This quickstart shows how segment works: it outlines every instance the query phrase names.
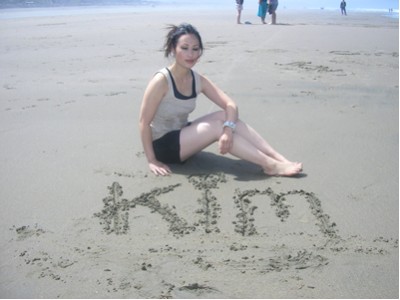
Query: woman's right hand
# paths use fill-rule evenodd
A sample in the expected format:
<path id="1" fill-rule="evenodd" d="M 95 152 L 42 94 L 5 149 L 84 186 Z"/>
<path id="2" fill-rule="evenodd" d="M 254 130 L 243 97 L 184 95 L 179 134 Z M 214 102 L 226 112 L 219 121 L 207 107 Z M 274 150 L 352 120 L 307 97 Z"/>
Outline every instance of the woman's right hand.
<path id="1" fill-rule="evenodd" d="M 168 175 L 172 173 L 169 167 L 163 163 L 158 161 L 153 161 L 155 162 L 149 162 L 149 167 L 152 172 L 153 173 L 158 176 L 159 175 L 164 176 Z"/>

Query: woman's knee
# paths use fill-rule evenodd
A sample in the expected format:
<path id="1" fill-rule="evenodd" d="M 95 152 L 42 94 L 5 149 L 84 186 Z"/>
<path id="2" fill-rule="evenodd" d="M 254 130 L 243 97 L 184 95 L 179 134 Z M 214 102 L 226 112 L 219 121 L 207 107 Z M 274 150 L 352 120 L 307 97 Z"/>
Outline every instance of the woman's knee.
<path id="1" fill-rule="evenodd" d="M 197 127 L 198 133 L 200 133 L 209 132 L 218 137 L 221 135 L 223 128 L 223 121 L 219 119 L 214 119 L 207 121 L 198 123 Z"/>
<path id="2" fill-rule="evenodd" d="M 208 122 L 218 120 L 222 121 L 225 120 L 225 112 L 223 111 L 216 111 L 203 116 L 193 121 L 195 123 Z"/>

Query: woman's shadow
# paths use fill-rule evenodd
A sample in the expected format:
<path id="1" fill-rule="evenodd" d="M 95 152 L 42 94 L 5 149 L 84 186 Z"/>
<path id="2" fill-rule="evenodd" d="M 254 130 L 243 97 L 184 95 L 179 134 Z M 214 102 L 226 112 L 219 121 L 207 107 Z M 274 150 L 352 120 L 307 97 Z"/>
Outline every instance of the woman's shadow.
<path id="1" fill-rule="evenodd" d="M 185 175 L 202 174 L 208 174 L 221 172 L 227 174 L 233 175 L 237 181 L 246 181 L 265 180 L 272 177 L 265 174 L 259 166 L 246 161 L 215 154 L 210 152 L 202 151 L 192 157 L 183 164 L 179 165 L 178 164 L 169 166 L 173 173 Z M 307 176 L 304 174 L 299 174 L 290 178 L 301 178 Z"/>

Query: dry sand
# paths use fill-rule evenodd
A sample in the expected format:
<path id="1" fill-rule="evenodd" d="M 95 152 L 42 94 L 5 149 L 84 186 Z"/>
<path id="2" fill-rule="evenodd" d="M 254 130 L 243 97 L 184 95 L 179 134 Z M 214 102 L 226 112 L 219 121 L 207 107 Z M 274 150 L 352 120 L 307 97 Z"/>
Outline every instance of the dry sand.
<path id="1" fill-rule="evenodd" d="M 337 12 L 318 11 L 300 12 L 279 10 L 278 26 L 262 26 L 252 12 L 244 11 L 243 18 L 254 25 L 236 25 L 234 6 L 232 12 L 198 11 L 106 13 L 97 11 L 80 15 L 5 18 L 5 10 L 0 14 L 0 76 L 1 242 L 0 295 L 4 298 L 352 298 L 399 298 L 398 235 L 399 223 L 398 122 L 399 112 L 398 21 L 375 14 L 350 14 L 346 19 Z M 192 22 L 203 35 L 206 51 L 196 69 L 207 75 L 238 102 L 242 119 L 248 121 L 287 157 L 304 162 L 305 174 L 298 178 L 265 177 L 257 166 L 231 158 L 218 156 L 215 147 L 211 147 L 182 166 L 173 168 L 174 174 L 168 177 L 156 177 L 149 173 L 138 135 L 138 112 L 144 87 L 154 72 L 168 64 L 161 51 L 166 23 Z M 201 96 L 194 117 L 217 109 Z M 28 10 L 32 15 L 39 10 Z"/>

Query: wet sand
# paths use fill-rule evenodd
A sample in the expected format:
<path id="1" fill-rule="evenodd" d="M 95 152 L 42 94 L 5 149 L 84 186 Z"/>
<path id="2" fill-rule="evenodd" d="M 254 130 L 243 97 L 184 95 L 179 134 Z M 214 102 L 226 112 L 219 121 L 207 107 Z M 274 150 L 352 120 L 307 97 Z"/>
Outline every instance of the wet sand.
<path id="1" fill-rule="evenodd" d="M 108 13 L 103 10 L 54 16 L 38 14 L 39 10 L 31 9 L 32 17 L 0 18 L 0 69 L 1 237 L 0 295 L 4 298 L 399 298 L 398 236 L 399 220 L 398 126 L 399 116 L 398 21 L 370 13 L 354 13 L 344 18 L 336 12 L 322 11 L 298 12 L 287 10 L 278 11 L 278 26 L 263 26 L 253 14 L 245 10 L 242 17 L 252 25 L 236 25 L 234 6 L 232 12 L 202 10 L 166 12 L 158 9 Z M 174 174 L 168 177 L 155 177 L 148 170 L 138 133 L 138 113 L 144 88 L 154 72 L 169 64 L 161 50 L 167 24 L 185 22 L 193 23 L 202 34 L 206 49 L 196 69 L 212 79 L 239 104 L 241 118 L 251 124 L 274 146 L 287 157 L 304 163 L 304 174 L 295 178 L 268 177 L 256 166 L 229 156 L 219 156 L 214 145 L 182 165 L 173 167 Z M 193 118 L 218 109 L 201 95 Z"/>

